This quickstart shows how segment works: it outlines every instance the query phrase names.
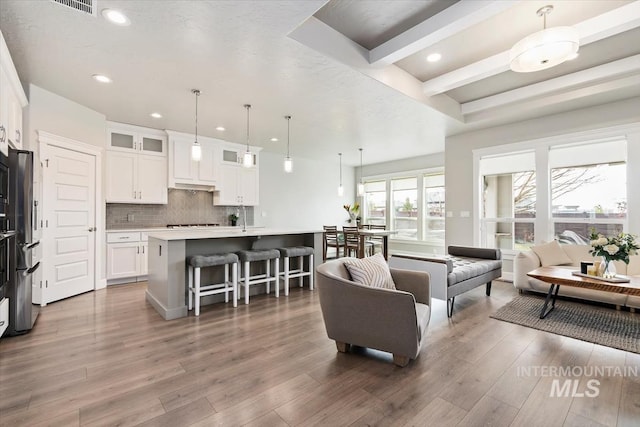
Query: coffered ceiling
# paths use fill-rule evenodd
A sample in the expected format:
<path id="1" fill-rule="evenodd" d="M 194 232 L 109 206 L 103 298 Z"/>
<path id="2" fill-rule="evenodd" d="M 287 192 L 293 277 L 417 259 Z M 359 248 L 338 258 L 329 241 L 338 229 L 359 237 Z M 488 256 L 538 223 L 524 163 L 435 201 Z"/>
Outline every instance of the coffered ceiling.
<path id="1" fill-rule="evenodd" d="M 191 88 L 201 89 L 199 133 L 241 143 L 246 141 L 245 103 L 252 104 L 250 143 L 283 154 L 286 144 L 286 114 L 291 114 L 291 156 L 331 159 L 343 151 L 345 163 L 355 165 L 359 162 L 358 148 L 363 146 L 365 164 L 443 151 L 445 135 L 591 106 L 640 95 L 640 0 L 491 1 L 487 0 L 372 0 L 246 1 L 96 0 L 96 16 L 84 14 L 48 0 L 0 0 L 0 26 L 25 88 L 31 83 L 105 114 L 111 120 L 188 132 L 194 129 L 194 99 Z M 536 16 L 536 9 L 551 3 L 555 9 L 548 17 L 547 26 L 571 25 L 579 30 L 581 47 L 578 58 L 546 70 L 533 73 L 515 73 L 509 70 L 509 48 L 520 39 L 542 29 L 542 19 Z M 131 26 L 119 27 L 108 23 L 99 12 L 106 7 L 120 9 L 131 19 Z M 90 77 L 97 73 L 109 75 L 114 82 L 101 86 Z M 429 53 L 440 53 L 443 59 L 434 63 L 425 61 Z M 164 116 L 155 120 L 148 115 L 156 110 Z"/>

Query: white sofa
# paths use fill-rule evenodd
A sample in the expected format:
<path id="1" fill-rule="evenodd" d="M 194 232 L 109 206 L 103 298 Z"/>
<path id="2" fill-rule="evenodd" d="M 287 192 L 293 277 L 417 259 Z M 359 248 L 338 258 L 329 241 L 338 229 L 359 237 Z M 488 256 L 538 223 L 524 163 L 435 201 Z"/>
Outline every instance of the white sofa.
<path id="1" fill-rule="evenodd" d="M 541 260 L 533 250 L 519 252 L 514 259 L 514 271 L 513 284 L 517 289 L 545 293 L 549 290 L 549 284 L 527 276 L 527 273 L 541 266 Z M 560 286 L 559 295 L 581 299 L 595 301 L 634 308 L 640 308 L 640 296 L 636 296 L 565 286 Z M 580 270 L 580 261 L 589 261 L 597 259 L 590 255 L 588 245 L 568 245 L 559 245 L 564 252 L 571 260 L 571 264 L 558 265 L 561 267 L 573 270 Z M 628 265 L 622 262 L 615 261 L 616 272 L 623 275 L 634 276 L 640 276 L 640 255 L 632 255 Z"/>

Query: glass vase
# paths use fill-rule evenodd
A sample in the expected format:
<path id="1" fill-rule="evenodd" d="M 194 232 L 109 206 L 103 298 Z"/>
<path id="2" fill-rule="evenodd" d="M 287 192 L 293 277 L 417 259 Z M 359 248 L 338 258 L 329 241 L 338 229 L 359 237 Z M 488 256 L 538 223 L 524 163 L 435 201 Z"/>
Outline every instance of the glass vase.
<path id="1" fill-rule="evenodd" d="M 611 260 L 603 259 L 603 261 L 601 265 L 603 265 L 602 277 L 605 278 L 614 278 L 616 275 L 616 269 L 613 260 Z"/>

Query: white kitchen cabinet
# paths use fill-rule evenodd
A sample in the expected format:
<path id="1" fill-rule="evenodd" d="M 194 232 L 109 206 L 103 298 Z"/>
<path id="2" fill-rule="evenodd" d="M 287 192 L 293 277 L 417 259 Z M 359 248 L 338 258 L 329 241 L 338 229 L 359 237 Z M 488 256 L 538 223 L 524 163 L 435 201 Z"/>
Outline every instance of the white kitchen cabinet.
<path id="1" fill-rule="evenodd" d="M 125 232 L 107 232 L 107 278 L 110 284 L 132 282 L 143 280 L 148 273 L 148 244 L 146 238 L 146 233 L 138 231 Z"/>
<path id="2" fill-rule="evenodd" d="M 0 150 L 3 154 L 8 155 L 8 149 L 9 115 L 9 95 L 10 93 L 8 79 L 3 65 L 0 65 Z"/>
<path id="3" fill-rule="evenodd" d="M 162 204 L 167 204 L 168 192 L 166 184 L 166 176 L 167 170 L 166 159 L 162 157 L 108 150 L 106 158 L 106 203 L 113 203 Z"/>
<path id="4" fill-rule="evenodd" d="M 107 122 L 107 135 L 108 149 L 113 151 L 132 152 L 148 155 L 166 157 L 167 153 L 167 139 L 164 131 L 132 125 L 113 122 Z"/>
<path id="5" fill-rule="evenodd" d="M 18 96 L 15 92 L 9 94 L 8 101 L 8 113 L 9 117 L 8 128 L 8 141 L 11 146 L 16 149 L 23 149 L 23 141 L 22 110 L 23 106 Z"/>
<path id="6" fill-rule="evenodd" d="M 0 151 L 6 155 L 10 144 L 14 148 L 21 149 L 23 146 L 23 136 L 22 109 L 27 106 L 28 102 L 4 39 L 0 32 Z"/>
<path id="7" fill-rule="evenodd" d="M 257 206 L 259 203 L 259 171 L 257 167 L 246 168 L 239 165 L 223 164 L 220 167 L 220 174 L 219 183 L 214 194 L 214 205 L 232 205 Z"/>
<path id="8" fill-rule="evenodd" d="M 191 155 L 191 149 L 196 136 L 177 132 L 167 131 L 169 135 L 169 178 L 168 187 L 173 188 L 212 189 L 217 183 L 219 172 L 219 148 L 221 141 L 211 138 L 203 137 L 199 137 L 198 141 L 201 147 L 202 156 L 200 161 L 193 161 Z"/>
<path id="9" fill-rule="evenodd" d="M 242 164 L 244 155 L 246 151 L 246 146 L 241 146 L 233 147 L 227 146 L 221 148 L 221 163 L 228 165 L 235 165 Z M 253 167 L 257 166 L 257 155 L 255 151 L 252 151 L 253 155 Z"/>

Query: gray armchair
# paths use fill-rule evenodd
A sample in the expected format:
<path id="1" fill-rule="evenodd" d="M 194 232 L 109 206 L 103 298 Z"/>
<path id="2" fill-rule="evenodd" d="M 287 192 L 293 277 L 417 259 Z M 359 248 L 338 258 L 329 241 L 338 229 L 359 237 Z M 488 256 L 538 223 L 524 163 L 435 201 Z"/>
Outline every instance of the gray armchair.
<path id="1" fill-rule="evenodd" d="M 325 325 L 329 339 L 335 340 L 338 351 L 347 352 L 351 345 L 372 348 L 392 353 L 395 365 L 405 367 L 411 359 L 417 358 L 430 318 L 430 301 L 429 274 L 425 272 L 391 269 L 391 274 L 398 290 L 393 290 L 369 287 L 353 282 L 344 264 L 344 259 L 338 259 L 319 265 L 316 270 L 316 281 Z"/>

